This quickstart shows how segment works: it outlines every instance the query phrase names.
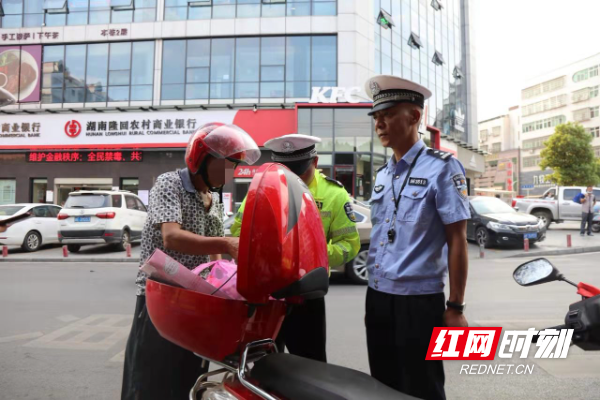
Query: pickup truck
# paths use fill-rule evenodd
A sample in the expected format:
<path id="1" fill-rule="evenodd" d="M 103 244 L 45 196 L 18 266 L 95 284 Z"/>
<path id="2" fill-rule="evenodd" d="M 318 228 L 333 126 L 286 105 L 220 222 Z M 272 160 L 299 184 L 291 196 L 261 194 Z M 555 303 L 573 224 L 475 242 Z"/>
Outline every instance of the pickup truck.
<path id="1" fill-rule="evenodd" d="M 518 211 L 534 215 L 545 223 L 547 228 L 551 222 L 560 223 L 566 221 L 581 221 L 581 216 L 582 208 L 581 204 L 573 202 L 573 198 L 580 193 L 585 192 L 586 187 L 574 187 L 556 187 L 548 189 L 541 198 L 516 198 L 512 200 L 512 207 Z M 597 199 L 600 203 L 600 188 L 594 188 L 593 191 Z"/>

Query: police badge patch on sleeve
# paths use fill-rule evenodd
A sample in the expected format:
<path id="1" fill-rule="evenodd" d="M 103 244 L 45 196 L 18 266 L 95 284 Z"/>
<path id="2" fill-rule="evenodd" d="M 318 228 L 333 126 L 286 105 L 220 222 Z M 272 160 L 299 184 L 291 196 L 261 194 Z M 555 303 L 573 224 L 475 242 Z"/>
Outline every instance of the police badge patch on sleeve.
<path id="1" fill-rule="evenodd" d="M 457 191 L 461 198 L 466 199 L 467 199 L 468 195 L 468 191 L 466 179 L 464 175 L 462 174 L 457 174 L 452 177 L 452 179 L 455 187 Z"/>
<path id="2" fill-rule="evenodd" d="M 345 212 L 351 222 L 356 222 L 356 218 L 351 204 L 352 203 L 348 202 L 344 204 L 344 208 Z"/>

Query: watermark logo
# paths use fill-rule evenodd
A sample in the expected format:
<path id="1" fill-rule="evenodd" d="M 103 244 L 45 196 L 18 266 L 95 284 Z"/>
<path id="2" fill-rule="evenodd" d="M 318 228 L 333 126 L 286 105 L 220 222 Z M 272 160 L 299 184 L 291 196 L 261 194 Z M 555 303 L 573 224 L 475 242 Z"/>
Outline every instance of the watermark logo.
<path id="1" fill-rule="evenodd" d="M 533 356 L 534 359 L 567 358 L 574 329 L 547 329 L 539 331 L 534 328 L 527 330 L 507 330 L 501 338 L 502 327 L 462 328 L 446 328 L 436 327 L 433 332 L 425 360 L 482 360 L 494 361 L 497 353 L 499 359 L 510 359 L 517 356 L 521 359 L 528 358 L 531 348 L 538 347 Z M 534 364 L 492 364 L 465 364 L 461 366 L 460 374 L 474 375 L 489 374 L 499 375 L 508 374 L 533 374 Z"/>

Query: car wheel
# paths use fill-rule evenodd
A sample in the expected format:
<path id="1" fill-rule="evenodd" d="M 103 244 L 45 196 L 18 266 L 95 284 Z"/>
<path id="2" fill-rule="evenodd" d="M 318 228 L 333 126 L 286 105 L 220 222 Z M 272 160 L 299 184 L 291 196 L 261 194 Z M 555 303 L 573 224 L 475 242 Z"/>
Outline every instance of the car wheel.
<path id="1" fill-rule="evenodd" d="M 596 233 L 600 232 L 600 223 L 596 223 L 592 225 L 592 231 Z"/>
<path id="2" fill-rule="evenodd" d="M 547 211 L 537 211 L 533 213 L 532 214 L 532 215 L 543 221 L 545 225 L 545 228 L 548 228 L 552 220 L 552 215 Z"/>
<path id="3" fill-rule="evenodd" d="M 484 248 L 488 248 L 490 245 L 490 238 L 489 233 L 486 228 L 482 227 L 479 227 L 476 231 L 476 241 L 479 246 L 484 246 Z"/>
<path id="4" fill-rule="evenodd" d="M 25 251 L 30 252 L 34 252 L 38 250 L 41 246 L 42 242 L 42 239 L 40 234 L 34 231 L 31 231 L 26 234 L 24 241 L 21 247 Z"/>
<path id="5" fill-rule="evenodd" d="M 359 252 L 355 258 L 350 262 L 346 266 L 346 274 L 349 279 L 354 283 L 363 285 L 368 284 L 368 278 L 367 263 L 369 248 L 368 246 L 362 246 Z"/>
<path id="6" fill-rule="evenodd" d="M 76 253 L 80 250 L 81 246 L 82 245 L 72 244 L 68 244 L 67 247 L 68 251 L 72 253 Z"/>
<path id="7" fill-rule="evenodd" d="M 124 232 L 123 230 L 122 238 L 121 242 L 117 244 L 117 249 L 120 251 L 125 251 L 127 247 L 128 243 L 129 245 L 131 241 L 131 239 L 129 231 L 125 230 Z"/>

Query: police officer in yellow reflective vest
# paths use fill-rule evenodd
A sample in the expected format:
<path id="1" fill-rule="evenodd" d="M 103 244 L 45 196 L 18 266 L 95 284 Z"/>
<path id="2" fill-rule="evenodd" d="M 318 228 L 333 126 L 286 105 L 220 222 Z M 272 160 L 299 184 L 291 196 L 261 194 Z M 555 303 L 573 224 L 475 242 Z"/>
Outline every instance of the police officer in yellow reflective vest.
<path id="1" fill-rule="evenodd" d="M 286 166 L 303 180 L 309 188 L 320 211 L 327 244 L 329 268 L 342 265 L 352 260 L 357 254 L 360 248 L 360 239 L 355 224 L 355 217 L 348 193 L 341 183 L 322 174 L 317 170 L 318 158 L 315 145 L 320 142 L 321 138 L 297 134 L 292 134 L 270 140 L 265 143 L 265 147 L 273 151 L 272 160 Z M 277 341 L 278 347 L 282 352 L 285 344 L 290 354 L 326 362 L 326 323 L 324 298 L 306 301 L 301 305 L 294 306 L 285 320 Z M 239 236 L 245 203 L 244 199 L 231 228 L 232 236 Z"/>

